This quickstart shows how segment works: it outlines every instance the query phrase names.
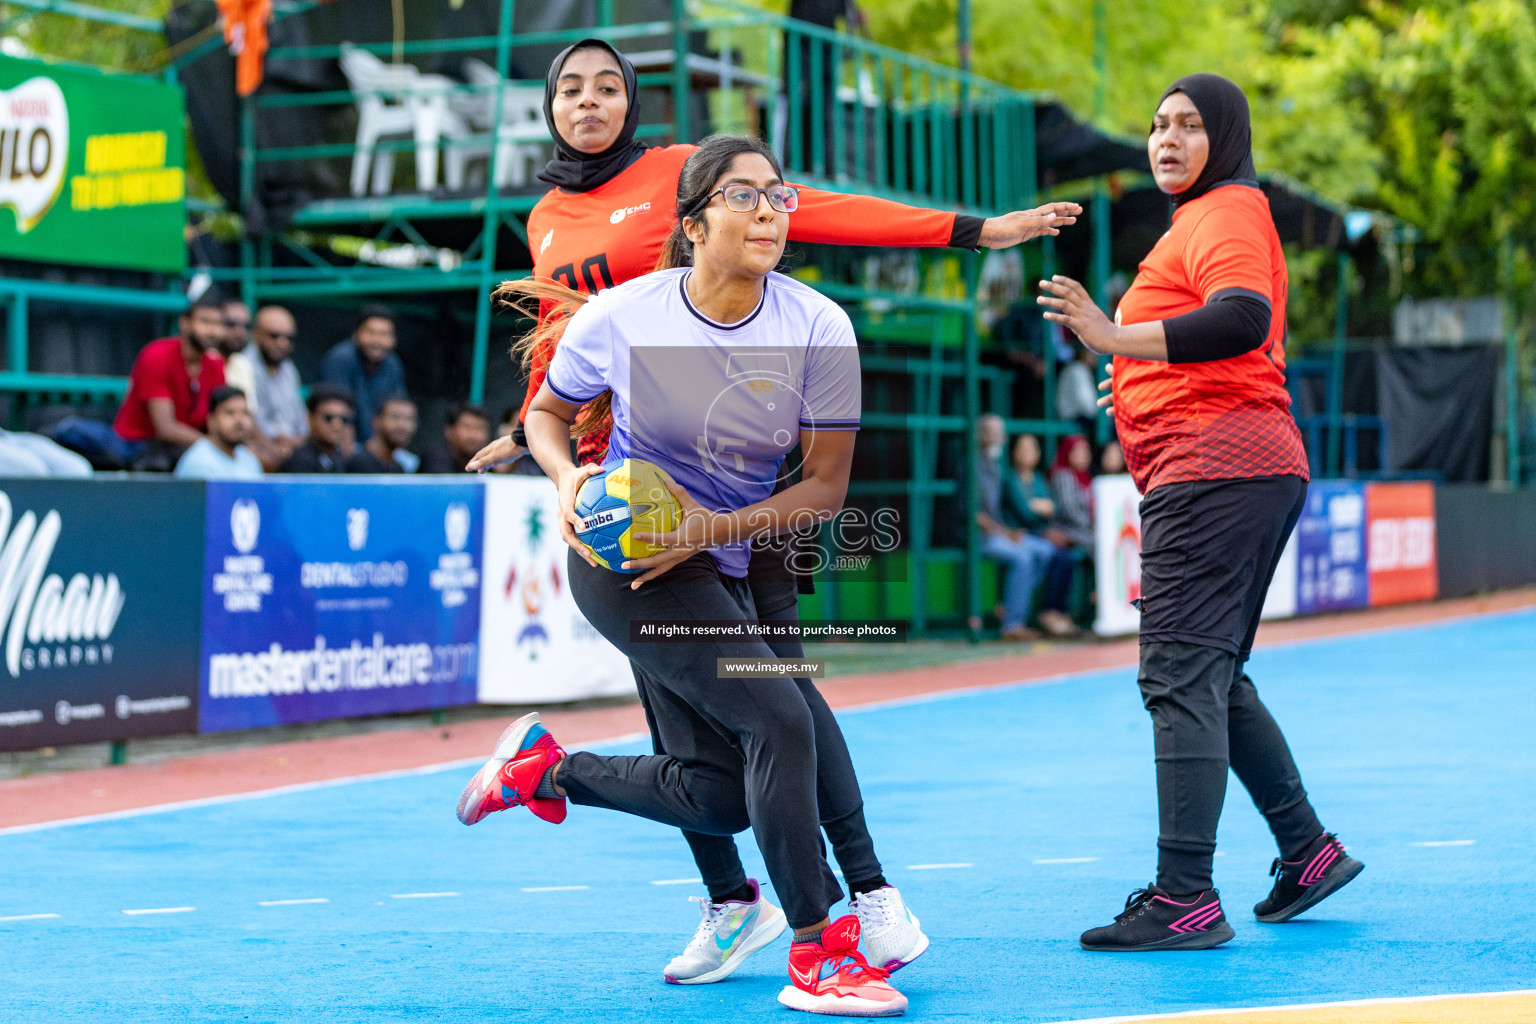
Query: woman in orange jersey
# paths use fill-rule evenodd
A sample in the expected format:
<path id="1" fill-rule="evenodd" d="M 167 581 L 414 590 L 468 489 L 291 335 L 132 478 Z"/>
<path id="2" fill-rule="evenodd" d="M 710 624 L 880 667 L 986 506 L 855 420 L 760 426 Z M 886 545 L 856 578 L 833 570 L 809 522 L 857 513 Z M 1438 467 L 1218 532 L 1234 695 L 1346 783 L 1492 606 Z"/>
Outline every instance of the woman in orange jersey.
<path id="1" fill-rule="evenodd" d="M 545 115 L 555 142 L 555 156 L 538 177 L 554 186 L 532 210 L 527 225 L 535 275 L 591 294 L 653 271 L 674 225 L 673 211 L 682 166 L 698 147 L 688 144 L 649 149 L 635 138 L 640 116 L 634 68 L 621 53 L 598 39 L 575 43 L 555 58 L 546 77 Z M 797 681 L 816 722 L 820 818 L 853 897 L 871 962 L 893 970 L 923 953 L 928 941 L 896 890 L 886 883 L 865 823 L 856 775 L 837 721 L 809 678 Z M 1066 202 L 987 219 L 800 187 L 787 237 L 794 241 L 889 246 L 1007 247 L 1073 223 L 1080 207 Z M 721 980 L 778 931 L 719 952 L 715 931 L 739 917 L 740 905 L 762 906 L 761 919 L 783 920 L 746 875 L 732 838 L 684 832 L 709 892 L 698 931 L 683 954 L 668 964 L 663 974 L 670 983 L 696 984 Z M 796 619 L 797 585 L 782 546 L 754 552 L 748 576 L 759 618 L 778 621 Z M 608 450 L 610 419 L 578 440 L 579 463 L 601 462 Z M 520 431 L 488 447 L 469 466 L 476 470 L 522 453 Z M 532 353 L 529 386 L 520 421 L 543 383 L 553 348 Z M 637 671 L 637 687 L 650 719 L 654 715 L 645 677 Z M 774 644 L 778 657 L 803 657 L 799 643 Z"/>
<path id="2" fill-rule="evenodd" d="M 576 43 L 556 57 L 547 74 L 544 112 L 555 143 L 555 156 L 537 176 L 554 187 L 533 208 L 526 223 L 535 276 L 555 280 L 577 291 L 595 292 L 653 271 L 672 226 L 671 210 L 681 167 L 697 147 L 688 143 L 651 149 L 635 138 L 640 116 L 634 68 L 623 55 L 601 40 L 589 39 Z M 791 219 L 790 242 L 903 247 L 1005 248 L 1073 224 L 1081 208 L 1076 203 L 1057 203 L 986 219 L 950 212 L 917 208 L 871 197 L 828 192 L 797 185 L 800 205 Z M 607 429 L 583 437 L 578 452 L 581 462 L 600 460 L 607 446 Z M 543 380 L 551 352 L 536 352 L 521 420 Z"/>
<path id="3" fill-rule="evenodd" d="M 1157 882 L 1134 892 L 1113 924 L 1083 933 L 1082 948 L 1113 951 L 1209 948 L 1234 937 L 1212 883 L 1212 862 L 1229 765 L 1247 789 L 1278 842 L 1272 894 L 1253 909 L 1260 922 L 1289 921 L 1352 879 L 1363 867 L 1319 824 L 1285 740 L 1245 671 L 1268 586 L 1305 501 L 1309 469 L 1284 382 L 1287 278 L 1284 254 L 1252 162 L 1248 104 L 1240 88 L 1218 75 L 1196 74 L 1179 79 L 1162 96 L 1147 143 L 1154 179 L 1174 204 L 1172 224 L 1143 262 L 1112 323 L 1078 283 L 1062 276 L 1041 283 L 1049 318 L 1070 327 L 1091 350 L 1112 356 L 1113 415 L 1130 472 L 1142 493 L 1140 689 L 1154 724 L 1160 826 Z"/>

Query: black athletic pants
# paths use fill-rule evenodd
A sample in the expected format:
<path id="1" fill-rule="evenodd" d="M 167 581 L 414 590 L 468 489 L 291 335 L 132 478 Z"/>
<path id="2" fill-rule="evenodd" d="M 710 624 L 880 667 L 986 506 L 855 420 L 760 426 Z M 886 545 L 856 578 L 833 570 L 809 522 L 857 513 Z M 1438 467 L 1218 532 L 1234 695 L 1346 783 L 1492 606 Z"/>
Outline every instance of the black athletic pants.
<path id="1" fill-rule="evenodd" d="M 812 680 L 800 677 L 794 680 L 812 714 L 817 758 L 817 799 L 819 819 L 846 882 L 858 882 L 877 878 L 883 874 L 864 818 L 862 798 L 853 764 L 837 719 Z M 683 831 L 711 898 L 716 899 L 745 885 L 746 875 L 733 837 Z M 763 621 L 797 622 L 797 583 L 792 579 L 755 579 L 758 560 L 755 554 L 748 580 L 758 618 Z M 665 752 L 651 707 L 644 673 L 636 667 L 635 676 L 657 754 Z M 804 658 L 803 647 L 798 641 L 771 641 L 769 645 L 778 658 Z"/>
<path id="2" fill-rule="evenodd" d="M 662 619 L 755 620 L 756 613 L 746 580 L 722 575 L 709 554 L 698 554 L 636 590 L 629 589 L 634 577 L 590 566 L 573 551 L 567 561 L 573 596 L 586 619 L 645 674 L 649 714 L 662 755 L 605 756 L 584 752 L 570 753 L 557 779 L 572 802 L 624 811 L 697 833 L 727 837 L 751 827 L 791 926 L 802 929 L 822 920 L 843 894 L 827 863 L 818 823 L 816 740 L 812 713 L 794 679 L 717 679 L 717 657 L 771 659 L 775 653 L 761 640 L 700 643 L 632 643 L 630 621 Z"/>
<path id="3" fill-rule="evenodd" d="M 1229 768 L 1234 770 L 1270 826 L 1284 858 L 1293 859 L 1324 830 L 1309 802 L 1287 743 L 1243 668 L 1251 651 L 1266 593 L 1286 542 L 1303 508 L 1307 483 L 1295 475 L 1246 479 L 1179 483 L 1158 486 L 1142 501 L 1142 610 L 1139 686 L 1154 725 L 1160 828 L 1157 884 L 1173 894 L 1189 894 L 1212 887 L 1212 861 Z"/>

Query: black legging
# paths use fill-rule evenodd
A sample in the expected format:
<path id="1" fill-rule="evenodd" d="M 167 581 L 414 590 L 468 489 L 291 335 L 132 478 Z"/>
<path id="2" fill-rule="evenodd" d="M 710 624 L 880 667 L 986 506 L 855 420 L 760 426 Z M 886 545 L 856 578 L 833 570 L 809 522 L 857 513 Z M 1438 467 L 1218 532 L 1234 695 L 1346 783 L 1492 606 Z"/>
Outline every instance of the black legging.
<path id="1" fill-rule="evenodd" d="M 696 833 L 727 837 L 751 827 L 791 926 L 800 929 L 820 921 L 843 894 L 827 864 L 817 817 L 817 754 L 812 712 L 794 680 L 717 678 L 716 658 L 773 658 L 776 653 L 760 640 L 680 643 L 632 643 L 629 624 L 635 620 L 756 620 L 756 615 L 747 581 L 722 575 L 707 552 L 696 555 L 636 591 L 629 588 L 633 577 L 590 566 L 573 551 L 567 561 L 573 596 L 588 621 L 645 672 L 648 714 L 663 755 L 605 756 L 584 752 L 570 753 L 557 779 L 573 803 L 618 809 Z"/>
<path id="2" fill-rule="evenodd" d="M 847 745 L 836 717 L 810 678 L 798 678 L 794 680 L 812 714 L 817 756 L 817 787 L 818 817 L 847 883 L 858 883 L 882 877 L 882 872 L 864 816 L 862 797 Z M 711 898 L 717 901 L 745 885 L 746 876 L 735 841 L 731 837 L 683 831 Z M 749 574 L 749 584 L 760 621 L 798 622 L 797 585 L 793 580 L 755 579 Z M 665 753 L 650 706 L 644 673 L 637 666 L 634 671 L 656 753 Z M 770 640 L 769 644 L 777 658 L 804 658 L 803 646 L 796 640 Z"/>
<path id="3" fill-rule="evenodd" d="M 1323 829 L 1310 803 L 1285 738 L 1243 669 L 1253 645 L 1265 596 L 1286 543 L 1305 503 L 1306 483 L 1294 476 L 1168 484 L 1154 489 L 1142 504 L 1142 571 L 1143 615 L 1139 686 L 1154 726 L 1160 829 L 1157 885 L 1179 896 L 1210 888 L 1218 822 L 1225 797 L 1229 765 L 1237 774 L 1277 840 L 1282 857 L 1293 860 Z"/>

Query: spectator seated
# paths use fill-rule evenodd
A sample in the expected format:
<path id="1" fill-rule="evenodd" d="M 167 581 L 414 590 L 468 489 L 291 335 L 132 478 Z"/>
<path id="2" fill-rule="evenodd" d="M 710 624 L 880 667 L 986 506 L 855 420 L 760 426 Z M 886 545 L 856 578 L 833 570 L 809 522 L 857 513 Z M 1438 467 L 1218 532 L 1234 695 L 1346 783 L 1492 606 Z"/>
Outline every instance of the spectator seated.
<path id="1" fill-rule="evenodd" d="M 447 411 L 443 439 L 428 449 L 422 458 L 421 473 L 444 474 L 463 473 L 470 459 L 490 441 L 488 418 L 481 407 L 467 403 L 456 403 Z"/>
<path id="2" fill-rule="evenodd" d="M 312 389 L 307 404 L 309 424 L 308 439 L 294 451 L 281 468 L 282 473 L 340 473 L 355 447 L 356 410 L 351 394 L 343 389 L 323 384 Z"/>
<path id="3" fill-rule="evenodd" d="M 327 352 L 322 364 L 323 383 L 346 390 L 355 404 L 357 441 L 365 442 L 370 438 L 373 418 L 387 397 L 406 394 L 403 366 L 395 350 L 397 337 L 395 316 L 389 308 L 379 305 L 370 305 L 361 309 L 353 336 L 336 344 Z"/>
<path id="4" fill-rule="evenodd" d="M 138 354 L 130 374 L 128 390 L 112 426 L 79 417 L 68 417 L 50 432 L 55 441 L 103 465 L 149 471 L 170 471 L 183 451 L 201 438 L 207 421 L 209 395 L 225 383 L 223 362 L 217 353 L 226 331 L 223 304 L 212 295 L 203 295 L 179 318 L 179 335 L 153 341 Z"/>
<path id="5" fill-rule="evenodd" d="M 399 455 L 408 453 L 407 448 L 417 432 L 418 415 L 415 405 L 410 399 L 398 394 L 384 399 L 375 415 L 370 438 L 365 444 L 359 445 L 345 463 L 345 471 L 349 473 L 401 473 L 407 471 Z"/>
<path id="6" fill-rule="evenodd" d="M 225 385 L 215 389 L 208 399 L 207 435 L 194 442 L 178 459 L 174 473 L 178 479 L 228 480 L 259 479 L 263 474 L 260 463 L 244 442 L 251 430 L 251 419 L 244 394 L 236 388 Z"/>

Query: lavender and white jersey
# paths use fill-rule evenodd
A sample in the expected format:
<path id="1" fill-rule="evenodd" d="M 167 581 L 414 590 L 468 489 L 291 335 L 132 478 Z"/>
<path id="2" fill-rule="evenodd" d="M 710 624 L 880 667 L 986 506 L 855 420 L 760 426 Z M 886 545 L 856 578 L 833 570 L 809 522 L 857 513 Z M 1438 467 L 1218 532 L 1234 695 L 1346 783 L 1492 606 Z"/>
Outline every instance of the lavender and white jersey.
<path id="1" fill-rule="evenodd" d="M 571 318 L 553 356 L 546 380 L 551 390 L 564 400 L 582 404 L 611 389 L 613 420 L 608 462 L 633 456 L 660 465 L 705 508 L 729 512 L 763 501 L 772 493 L 786 456 L 800 441 L 801 431 L 857 430 L 861 411 L 860 370 L 855 336 L 848 315 L 835 303 L 809 287 L 777 273 L 768 275 L 758 308 L 735 324 L 720 324 L 696 310 L 685 289 L 691 268 L 677 268 L 643 276 L 596 294 Z M 724 574 L 746 576 L 749 546 L 742 542 L 710 550 Z"/>

